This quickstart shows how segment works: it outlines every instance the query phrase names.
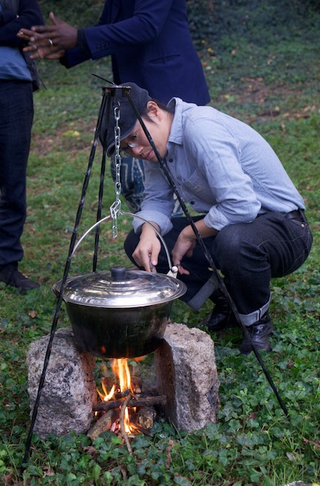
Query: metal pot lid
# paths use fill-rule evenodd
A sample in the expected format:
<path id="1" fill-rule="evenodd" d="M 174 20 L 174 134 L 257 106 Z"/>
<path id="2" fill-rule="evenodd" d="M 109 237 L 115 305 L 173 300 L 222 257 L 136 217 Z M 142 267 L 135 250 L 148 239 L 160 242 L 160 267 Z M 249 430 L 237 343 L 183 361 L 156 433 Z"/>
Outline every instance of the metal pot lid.
<path id="1" fill-rule="evenodd" d="M 137 270 L 128 270 L 122 267 L 114 267 L 109 271 L 91 273 L 68 278 L 63 295 L 63 301 L 87 306 L 109 308 L 127 308 L 148 306 L 168 302 L 182 296 L 186 291 L 186 285 L 179 280 L 163 274 L 153 273 Z M 60 293 L 61 281 L 55 285 L 53 289 L 56 293 Z"/>

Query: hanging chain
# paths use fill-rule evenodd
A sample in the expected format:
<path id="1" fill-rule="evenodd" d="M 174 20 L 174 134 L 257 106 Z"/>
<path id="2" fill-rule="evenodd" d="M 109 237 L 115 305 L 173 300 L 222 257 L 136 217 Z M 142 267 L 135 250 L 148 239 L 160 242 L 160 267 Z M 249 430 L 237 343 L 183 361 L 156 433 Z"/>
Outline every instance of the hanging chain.
<path id="1" fill-rule="evenodd" d="M 120 128 L 119 124 L 120 116 L 120 105 L 119 100 L 114 108 L 115 128 L 114 126 L 115 149 L 115 164 L 116 178 L 114 188 L 115 186 L 115 192 L 116 198 L 110 209 L 111 216 L 113 220 L 112 233 L 113 238 L 116 238 L 118 235 L 117 218 L 121 209 L 121 199 L 120 201 L 121 187 L 120 172 L 121 166 L 120 143 Z"/>

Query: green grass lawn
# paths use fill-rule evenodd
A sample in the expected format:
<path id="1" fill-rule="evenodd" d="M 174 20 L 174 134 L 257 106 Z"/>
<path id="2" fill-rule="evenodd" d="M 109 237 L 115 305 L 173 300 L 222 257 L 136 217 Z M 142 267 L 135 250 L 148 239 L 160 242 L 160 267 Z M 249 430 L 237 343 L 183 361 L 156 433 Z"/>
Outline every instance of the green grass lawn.
<path id="1" fill-rule="evenodd" d="M 313 249 L 306 263 L 293 275 L 272 281 L 271 313 L 277 330 L 273 338 L 273 352 L 262 356 L 289 412 L 286 418 L 254 355 L 243 356 L 239 353 L 240 331 L 234 330 L 214 336 L 218 373 L 221 384 L 218 422 L 192 434 L 178 431 L 164 420 L 158 420 L 152 430 L 153 438 L 140 435 L 131 441 L 133 455 L 129 454 L 121 439 L 108 432 L 93 442 L 84 435 L 50 436 L 46 441 L 34 436 L 29 459 L 22 479 L 20 471 L 30 421 L 25 358 L 30 343 L 50 332 L 56 301 L 50 287 L 62 277 L 88 161 L 101 99 L 101 84 L 91 73 L 111 77 L 109 60 L 87 63 L 68 71 L 55 62 L 40 62 L 39 67 L 46 88 L 35 93 L 35 116 L 32 147 L 28 171 L 28 216 L 23 237 L 25 256 L 20 269 L 41 283 L 40 289 L 23 295 L 0 284 L 0 424 L 2 436 L 0 447 L 0 485 L 112 485 L 153 486 L 157 485 L 208 486 L 282 485 L 299 480 L 309 484 L 320 482 L 320 459 L 319 290 L 320 282 L 319 259 L 320 212 L 319 207 L 320 110 L 319 13 L 301 16 L 275 36 L 270 23 L 266 26 L 265 39 L 257 32 L 249 10 L 248 30 L 241 35 L 231 31 L 221 34 L 216 44 L 205 48 L 201 55 L 212 97 L 212 105 L 251 124 L 271 143 L 306 202 L 308 216 L 314 237 Z M 109 269 L 114 263 L 129 264 L 121 246 L 126 233 L 131 227 L 131 218 L 119 217 L 119 238 L 113 239 L 110 223 L 103 228 L 98 269 Z M 101 154 L 100 147 L 97 152 L 79 229 L 79 236 L 96 221 Z M 71 274 L 91 271 L 93 240 L 88 236 L 71 263 Z M 196 314 L 181 302 L 174 302 L 171 319 L 194 327 L 209 310 L 207 304 Z M 107 214 L 115 198 L 113 185 L 107 168 L 103 214 Z M 70 325 L 63 307 L 58 325 L 64 327 Z"/>

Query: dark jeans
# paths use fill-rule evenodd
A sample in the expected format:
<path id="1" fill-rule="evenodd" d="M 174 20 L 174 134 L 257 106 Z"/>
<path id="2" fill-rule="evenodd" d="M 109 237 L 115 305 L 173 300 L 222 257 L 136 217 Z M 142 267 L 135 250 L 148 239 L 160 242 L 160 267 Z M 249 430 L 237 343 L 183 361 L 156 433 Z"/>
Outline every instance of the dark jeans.
<path id="1" fill-rule="evenodd" d="M 26 173 L 30 144 L 33 115 L 33 98 L 32 83 L 12 80 L 0 80 L 0 266 L 20 261 L 23 257 L 23 251 L 20 240 L 26 216 Z"/>
<path id="2" fill-rule="evenodd" d="M 251 224 L 236 224 L 227 226 L 220 231 L 217 236 L 203 239 L 205 244 L 211 254 L 216 266 L 223 273 L 225 284 L 241 316 L 249 316 L 243 320 L 248 326 L 257 320 L 254 316 L 255 312 L 262 308 L 267 307 L 270 299 L 270 281 L 272 277 L 280 277 L 290 274 L 301 266 L 306 259 L 311 249 L 312 243 L 312 236 L 307 222 L 288 218 L 280 213 L 270 212 L 256 218 Z M 209 265 L 198 243 L 191 257 L 184 257 L 181 264 L 190 271 L 190 275 L 182 275 L 178 277 L 187 284 L 188 289 L 182 300 L 188 302 L 200 289 L 210 277 Z M 187 218 L 172 218 L 173 229 L 163 237 L 170 253 L 180 232 L 188 223 Z M 139 236 L 132 231 L 127 237 L 125 244 L 125 251 L 133 263 L 132 254 L 139 240 Z M 159 258 L 157 271 L 161 273 L 167 273 L 168 265 L 165 253 L 162 248 Z M 194 221 L 203 217 L 194 218 Z"/>

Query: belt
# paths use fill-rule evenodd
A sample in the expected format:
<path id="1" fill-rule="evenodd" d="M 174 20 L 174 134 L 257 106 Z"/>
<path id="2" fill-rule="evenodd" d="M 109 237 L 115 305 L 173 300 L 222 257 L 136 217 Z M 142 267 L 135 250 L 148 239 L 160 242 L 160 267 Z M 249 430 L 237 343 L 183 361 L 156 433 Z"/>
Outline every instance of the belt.
<path id="1" fill-rule="evenodd" d="M 303 210 L 299 209 L 298 210 L 294 210 L 290 212 L 285 215 L 285 218 L 290 219 L 298 220 L 298 221 L 307 223 L 307 220 Z"/>

